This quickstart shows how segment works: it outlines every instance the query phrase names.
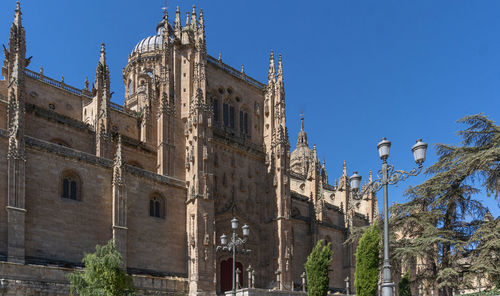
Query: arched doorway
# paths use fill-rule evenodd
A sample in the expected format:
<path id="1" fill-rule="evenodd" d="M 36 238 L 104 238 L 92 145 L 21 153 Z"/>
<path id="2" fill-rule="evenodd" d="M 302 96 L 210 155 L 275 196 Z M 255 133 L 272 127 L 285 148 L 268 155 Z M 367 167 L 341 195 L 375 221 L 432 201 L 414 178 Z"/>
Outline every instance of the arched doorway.
<path id="1" fill-rule="evenodd" d="M 232 265 L 233 261 L 232 258 L 230 258 L 226 260 L 222 260 L 220 263 L 220 288 L 223 293 L 232 289 Z M 238 269 L 242 272 L 238 274 L 239 284 L 240 282 L 240 287 L 237 286 L 236 288 L 245 287 L 243 279 L 244 279 L 243 275 L 244 269 L 243 271 L 243 266 L 241 262 L 236 262 L 236 269 Z"/>

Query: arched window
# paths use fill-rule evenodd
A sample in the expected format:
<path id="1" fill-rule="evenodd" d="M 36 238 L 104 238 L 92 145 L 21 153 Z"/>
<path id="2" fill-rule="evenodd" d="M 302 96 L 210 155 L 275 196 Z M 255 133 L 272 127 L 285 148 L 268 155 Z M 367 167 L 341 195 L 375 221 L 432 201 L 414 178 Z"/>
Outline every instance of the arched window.
<path id="1" fill-rule="evenodd" d="M 150 199 L 149 204 L 149 213 L 151 217 L 164 218 L 165 218 L 165 203 L 163 198 L 158 194 L 153 194 Z"/>
<path id="2" fill-rule="evenodd" d="M 69 171 L 68 172 L 64 172 L 61 179 L 61 197 L 66 199 L 77 200 L 81 200 L 81 182 L 79 177 L 76 173 Z"/>
<path id="3" fill-rule="evenodd" d="M 130 97 L 133 93 L 133 83 L 131 79 L 130 79 L 128 83 L 128 93 Z"/>
<path id="4" fill-rule="evenodd" d="M 240 110 L 240 132 L 241 134 L 249 137 L 250 135 L 250 130 L 249 126 L 250 126 L 249 122 L 249 118 L 248 113 L 244 110 Z"/>
<path id="5" fill-rule="evenodd" d="M 213 98 L 213 103 L 212 101 L 213 107 L 213 118 L 215 122 L 219 122 L 219 102 L 217 98 Z"/>

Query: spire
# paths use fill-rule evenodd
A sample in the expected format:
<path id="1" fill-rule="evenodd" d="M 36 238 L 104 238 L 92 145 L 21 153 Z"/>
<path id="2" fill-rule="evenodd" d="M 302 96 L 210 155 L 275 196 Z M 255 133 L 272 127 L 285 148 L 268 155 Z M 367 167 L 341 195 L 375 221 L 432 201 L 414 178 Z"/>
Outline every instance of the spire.
<path id="1" fill-rule="evenodd" d="M 343 176 L 347 176 L 346 163 L 345 159 L 343 162 Z"/>
<path id="2" fill-rule="evenodd" d="M 275 82 L 276 77 L 275 76 L 275 68 L 274 53 L 275 52 L 271 51 L 270 58 L 268 74 L 268 85 Z"/>
<path id="3" fill-rule="evenodd" d="M 282 90 L 283 88 L 283 75 L 282 60 L 282 56 L 281 54 L 279 55 L 278 66 L 277 79 L 278 85 Z"/>
<path id="4" fill-rule="evenodd" d="M 186 22 L 185 27 L 189 27 L 190 23 L 190 13 L 188 12 L 186 12 Z"/>
<path id="5" fill-rule="evenodd" d="M 369 170 L 369 184 L 372 183 L 373 179 L 372 170 Z"/>
<path id="6" fill-rule="evenodd" d="M 105 49 L 105 45 L 103 42 L 101 45 L 100 55 L 100 59 L 99 61 L 102 65 L 106 65 L 106 61 L 105 54 L 106 56 Z"/>
<path id="7" fill-rule="evenodd" d="M 195 5 L 192 6 L 191 20 L 191 24 L 194 30 L 198 29 L 197 28 L 197 18 Z"/>
<path id="8" fill-rule="evenodd" d="M 12 61 L 18 57 L 19 66 L 23 68 L 26 66 L 25 55 L 26 48 L 25 41 L 25 33 L 24 29 L 22 25 L 22 19 L 21 15 L 22 15 L 19 2 L 17 2 L 14 20 L 11 26 L 9 40 L 9 54 L 6 53 L 6 58 L 7 60 L 9 55 Z"/>
<path id="9" fill-rule="evenodd" d="M 205 29 L 204 22 L 203 9 L 200 9 L 199 24 L 199 37 L 205 40 Z"/>
<path id="10" fill-rule="evenodd" d="M 175 21 L 174 26 L 175 33 L 177 37 L 180 37 L 181 28 L 180 11 L 179 6 L 177 6 L 176 11 Z"/>
<path id="11" fill-rule="evenodd" d="M 301 146 L 305 146 L 308 147 L 308 144 L 307 135 L 304 129 L 304 119 L 302 116 L 301 121 L 301 129 L 298 135 L 297 146 L 297 147 Z"/>
<path id="12" fill-rule="evenodd" d="M 326 165 L 325 160 L 323 160 L 322 167 L 323 170 L 326 170 Z"/>
<path id="13" fill-rule="evenodd" d="M 15 15 L 14 24 L 19 28 L 23 27 L 22 26 L 22 20 L 21 16 L 22 14 L 20 6 L 20 2 L 18 1 L 17 0 L 16 5 Z"/>

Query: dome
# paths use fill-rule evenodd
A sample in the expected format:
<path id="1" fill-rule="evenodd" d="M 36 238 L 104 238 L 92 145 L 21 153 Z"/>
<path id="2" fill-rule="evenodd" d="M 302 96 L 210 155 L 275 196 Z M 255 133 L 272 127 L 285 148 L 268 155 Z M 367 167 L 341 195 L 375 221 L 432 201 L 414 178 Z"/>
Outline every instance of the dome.
<path id="1" fill-rule="evenodd" d="M 156 34 L 158 35 L 146 37 L 142 40 L 135 46 L 133 51 L 132 52 L 132 53 L 141 52 L 139 53 L 146 52 L 157 50 L 162 48 L 163 44 L 163 37 L 160 33 L 160 35 Z"/>
<path id="2" fill-rule="evenodd" d="M 316 159 L 314 154 L 314 150 L 308 146 L 307 135 L 304 129 L 303 117 L 301 120 L 301 129 L 298 136 L 297 145 L 296 149 L 291 152 L 290 160 L 291 170 L 299 174 L 305 175 L 308 171 L 311 164 L 315 163 Z"/>
<path id="3" fill-rule="evenodd" d="M 133 49 L 132 54 L 137 53 L 141 53 L 159 50 L 163 48 L 163 36 L 164 26 L 165 20 L 163 20 L 157 25 L 156 30 L 157 31 L 156 35 L 147 37 L 141 40 Z M 173 38 L 173 30 L 170 24 L 168 24 L 169 34 L 170 38 Z"/>

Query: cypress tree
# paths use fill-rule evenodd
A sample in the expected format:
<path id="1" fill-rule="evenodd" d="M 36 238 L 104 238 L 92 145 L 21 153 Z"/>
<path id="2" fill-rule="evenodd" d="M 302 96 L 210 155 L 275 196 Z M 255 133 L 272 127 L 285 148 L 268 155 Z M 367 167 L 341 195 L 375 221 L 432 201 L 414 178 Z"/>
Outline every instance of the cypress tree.
<path id="1" fill-rule="evenodd" d="M 324 241 L 320 240 L 309 255 L 305 264 L 305 267 L 307 279 L 307 288 L 309 296 L 323 296 L 327 295 L 329 286 L 329 278 L 328 274 L 330 265 L 332 258 L 333 252 L 331 249 L 331 242 L 324 246 Z"/>
<path id="2" fill-rule="evenodd" d="M 378 279 L 380 263 L 380 234 L 378 224 L 376 222 L 374 225 L 366 229 L 359 242 L 356 252 L 355 287 L 357 296 L 376 296 L 378 291 Z"/>

